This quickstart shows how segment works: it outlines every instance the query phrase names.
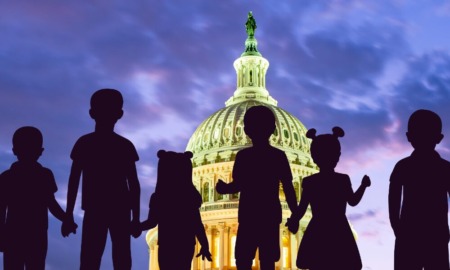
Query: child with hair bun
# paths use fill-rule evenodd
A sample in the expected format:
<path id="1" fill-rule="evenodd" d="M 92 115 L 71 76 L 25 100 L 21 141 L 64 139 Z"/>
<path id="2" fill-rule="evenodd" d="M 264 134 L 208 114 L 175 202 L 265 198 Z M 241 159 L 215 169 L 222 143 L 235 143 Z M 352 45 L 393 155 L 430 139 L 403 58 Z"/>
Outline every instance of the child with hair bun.
<path id="1" fill-rule="evenodd" d="M 366 188 L 371 185 L 370 179 L 367 175 L 363 177 L 361 185 L 356 192 L 353 192 L 350 179 L 348 175 L 335 172 L 335 168 L 340 158 L 341 148 L 338 138 L 344 136 L 344 131 L 339 127 L 334 127 L 331 134 L 316 135 L 316 129 L 309 129 L 306 136 L 312 140 L 311 153 L 313 159 L 320 169 L 318 173 L 304 178 L 302 185 L 303 190 L 299 206 L 289 219 L 286 225 L 292 233 L 296 233 L 299 226 L 299 221 L 306 211 L 310 204 L 313 216 L 305 232 L 299 248 L 297 260 L 297 268 L 315 270 L 330 269 L 361 269 L 362 265 L 358 248 L 345 214 L 347 203 L 352 206 L 356 206 L 360 201 Z"/>

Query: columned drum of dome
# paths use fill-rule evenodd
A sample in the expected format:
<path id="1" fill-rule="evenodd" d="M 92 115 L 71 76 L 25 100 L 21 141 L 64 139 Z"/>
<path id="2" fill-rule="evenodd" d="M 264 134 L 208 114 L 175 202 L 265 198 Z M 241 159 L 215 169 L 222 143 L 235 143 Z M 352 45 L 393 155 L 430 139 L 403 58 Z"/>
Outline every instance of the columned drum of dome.
<path id="1" fill-rule="evenodd" d="M 301 185 L 303 178 L 317 172 L 317 168 L 310 155 L 310 140 L 305 137 L 307 129 L 296 117 L 276 105 L 277 101 L 271 97 L 266 87 L 266 73 L 270 64 L 257 49 L 257 42 L 254 37 L 255 23 L 252 29 L 247 29 L 248 37 L 245 43 L 245 51 L 234 63 L 237 77 L 236 88 L 233 95 L 226 102 L 224 108 L 218 110 L 201 123 L 191 137 L 185 150 L 193 152 L 193 180 L 194 184 L 202 196 L 203 202 L 201 209 L 202 220 L 204 224 L 213 257 L 213 262 L 203 261 L 194 257 L 192 264 L 192 270 L 220 269 L 221 270 L 236 269 L 234 251 L 238 223 L 237 218 L 239 199 L 239 194 L 224 195 L 218 194 L 214 188 L 219 178 L 227 182 L 232 181 L 232 172 L 235 156 L 238 151 L 251 145 L 251 141 L 244 131 L 243 118 L 247 109 L 253 106 L 262 105 L 266 106 L 272 110 L 276 118 L 276 130 L 270 138 L 270 144 L 284 151 L 290 163 L 295 191 L 299 200 L 301 195 Z M 284 225 L 291 213 L 285 201 L 284 194 L 280 186 L 280 196 L 282 203 L 283 221 L 280 225 L 280 237 L 279 241 L 281 254 L 280 260 L 276 264 L 276 269 L 296 269 L 296 262 L 298 247 L 305 229 L 311 218 L 311 213 L 309 209 L 300 222 L 300 228 L 297 234 L 291 234 Z M 149 245 L 150 259 L 150 270 L 159 269 L 157 261 L 157 227 L 147 233 L 146 241 Z M 258 253 L 256 255 L 252 269 L 259 269 Z M 190 222 L 182 220 L 180 224 L 180 231 L 173 234 L 182 233 L 183 222 Z M 200 249 L 197 244 L 196 253 Z"/>

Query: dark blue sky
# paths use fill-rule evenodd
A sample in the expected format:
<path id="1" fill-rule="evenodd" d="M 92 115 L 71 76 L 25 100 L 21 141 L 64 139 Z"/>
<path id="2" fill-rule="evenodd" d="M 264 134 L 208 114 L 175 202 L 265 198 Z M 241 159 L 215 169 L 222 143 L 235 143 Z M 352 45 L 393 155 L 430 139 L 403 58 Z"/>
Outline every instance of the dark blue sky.
<path id="1" fill-rule="evenodd" d="M 69 153 L 77 138 L 93 130 L 94 123 L 88 114 L 90 96 L 95 90 L 108 87 L 121 90 L 125 99 L 124 116 L 117 125 L 116 131 L 132 140 L 139 153 L 138 172 L 142 187 L 142 218 L 147 214 L 147 202 L 154 186 L 156 171 L 156 150 L 161 149 L 183 151 L 194 129 L 212 113 L 221 108 L 235 90 L 236 79 L 232 63 L 243 52 L 246 35 L 244 25 L 248 11 L 252 10 L 258 25 L 256 32 L 260 51 L 270 62 L 267 78 L 267 88 L 280 106 L 297 117 L 309 128 L 315 127 L 319 133 L 328 133 L 334 125 L 340 125 L 347 133 L 341 141 L 343 149 L 339 170 L 350 175 L 355 189 L 366 172 L 372 177 L 373 185 L 359 206 L 347 212 L 359 236 L 358 242 L 365 269 L 392 269 L 393 238 L 387 218 L 387 191 L 389 175 L 396 161 L 410 153 L 411 149 L 405 138 L 405 124 L 411 112 L 421 108 L 431 109 L 441 115 L 444 123 L 444 135 L 450 134 L 450 63 L 448 27 L 450 23 L 450 4 L 445 1 L 370 0 L 260 1 L 91 1 L 79 2 L 43 1 L 9 1 L 1 4 L 0 19 L 0 169 L 5 171 L 15 159 L 11 150 L 12 133 L 20 126 L 31 125 L 40 128 L 44 135 L 45 151 L 40 162 L 54 171 L 59 188 L 57 199 L 64 206 L 70 165 Z M 59 234 L 59 222 L 50 216 L 48 269 L 78 269 L 80 233 L 65 240 Z M 148 265 L 147 247 L 143 236 L 133 242 L 134 269 L 146 269 Z M 450 158 L 450 142 L 446 136 L 438 149 L 444 158 Z M 102 269 L 112 269 L 109 247 L 107 248 Z M 78 205 L 77 215 L 80 226 L 82 213 Z"/>

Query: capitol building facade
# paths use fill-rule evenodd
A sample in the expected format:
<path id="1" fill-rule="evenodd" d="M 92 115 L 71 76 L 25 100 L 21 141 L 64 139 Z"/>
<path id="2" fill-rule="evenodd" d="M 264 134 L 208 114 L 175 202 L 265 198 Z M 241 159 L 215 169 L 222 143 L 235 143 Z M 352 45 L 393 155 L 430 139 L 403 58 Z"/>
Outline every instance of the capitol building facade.
<path id="1" fill-rule="evenodd" d="M 235 156 L 238 151 L 251 145 L 251 141 L 244 132 L 243 119 L 246 110 L 252 106 L 263 105 L 271 109 L 276 117 L 276 130 L 270 138 L 271 145 L 284 151 L 289 161 L 293 177 L 293 183 L 298 201 L 301 195 L 301 186 L 303 178 L 317 172 L 317 166 L 313 163 L 310 153 L 310 141 L 305 135 L 307 129 L 297 118 L 278 106 L 276 101 L 266 88 L 266 73 L 269 67 L 269 61 L 263 57 L 257 48 L 257 42 L 252 33 L 245 42 L 245 52 L 233 62 L 237 77 L 236 89 L 234 93 L 225 103 L 225 107 L 215 112 L 200 124 L 188 142 L 186 150 L 193 152 L 193 183 L 202 196 L 203 202 L 200 210 L 202 219 L 207 235 L 213 260 L 211 262 L 194 257 L 191 270 L 205 270 L 214 269 L 221 270 L 236 269 L 234 254 L 235 243 L 238 225 L 238 218 L 239 194 L 221 195 L 215 189 L 216 182 L 221 179 L 228 183 L 232 181 L 232 172 Z M 300 223 L 300 228 L 297 234 L 290 233 L 284 224 L 291 213 L 285 201 L 284 193 L 280 184 L 279 194 L 282 204 L 283 221 L 280 225 L 280 237 L 279 241 L 281 254 L 280 260 L 276 264 L 276 269 L 296 269 L 296 259 L 299 245 L 304 231 L 312 216 L 309 208 Z M 156 227 L 147 233 L 146 240 L 149 246 L 150 261 L 149 270 L 158 270 L 158 231 Z M 259 269 L 258 252 L 253 263 L 253 269 Z M 180 220 L 181 233 L 184 222 L 190 222 L 185 220 Z M 196 254 L 200 248 L 197 242 Z M 256 165 L 252 170 L 259 170 Z"/>

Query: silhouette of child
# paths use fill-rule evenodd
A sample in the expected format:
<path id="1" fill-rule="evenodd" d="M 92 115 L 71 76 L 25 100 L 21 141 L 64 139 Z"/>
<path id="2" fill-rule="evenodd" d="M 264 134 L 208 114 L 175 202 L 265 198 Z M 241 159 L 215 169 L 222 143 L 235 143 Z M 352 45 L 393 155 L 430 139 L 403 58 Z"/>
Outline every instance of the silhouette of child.
<path id="1" fill-rule="evenodd" d="M 3 172 L 0 178 L 0 242 L 4 255 L 4 270 L 31 269 L 44 270 L 47 248 L 48 210 L 58 219 L 62 221 L 65 217 L 65 213 L 59 205 L 54 196 L 57 186 L 52 171 L 40 165 L 37 161 L 43 151 L 43 137 L 40 131 L 34 127 L 27 126 L 17 129 L 13 136 L 13 152 L 17 157 L 18 161 L 12 164 L 10 169 Z M 72 224 L 70 231 L 75 232 L 76 224 Z"/>
<path id="2" fill-rule="evenodd" d="M 443 139 L 441 118 L 435 113 L 428 110 L 417 110 L 410 116 L 406 136 L 414 149 L 411 155 L 401 160 L 396 164 L 390 177 L 389 198 L 389 213 L 391 225 L 396 237 L 394 257 L 394 268 L 397 270 L 410 269 L 414 270 L 418 269 L 449 270 L 449 262 L 448 246 L 449 238 L 448 211 L 448 196 L 450 188 L 450 163 L 442 158 L 435 150 L 436 145 Z"/>
<path id="3" fill-rule="evenodd" d="M 209 251 L 209 246 L 204 227 L 201 220 L 199 209 L 202 203 L 202 199 L 192 182 L 192 165 L 191 160 L 192 156 L 192 152 L 179 153 L 161 150 L 157 154 L 159 160 L 157 182 L 155 190 L 151 197 L 150 202 L 148 219 L 141 224 L 143 230 L 147 230 L 158 225 L 158 259 L 160 269 L 165 270 L 177 269 L 182 270 L 190 270 L 195 247 L 195 236 L 201 244 L 201 249 L 196 257 L 202 256 L 202 260 L 206 257 L 211 262 L 211 255 Z M 174 198 L 180 203 L 176 205 L 176 212 L 172 207 Z M 180 220 L 185 222 L 182 226 L 180 232 Z"/>
<path id="4" fill-rule="evenodd" d="M 273 112 L 266 106 L 254 106 L 249 109 L 244 116 L 244 131 L 252 141 L 252 147 L 241 150 L 237 153 L 232 173 L 233 181 L 227 184 L 220 179 L 215 187 L 219 194 L 230 194 L 240 192 L 238 219 L 239 224 L 236 242 L 235 255 L 237 268 L 241 270 L 250 269 L 258 247 L 261 270 L 273 269 L 280 256 L 279 235 L 279 227 L 282 220 L 282 213 L 279 195 L 279 185 L 281 180 L 286 197 L 287 202 L 292 212 L 297 206 L 296 197 L 292 182 L 292 175 L 288 160 L 284 152 L 270 145 L 269 138 L 275 130 L 275 118 Z"/>
<path id="5" fill-rule="evenodd" d="M 288 220 L 287 225 L 291 232 L 297 233 L 299 222 L 310 203 L 313 216 L 305 232 L 299 248 L 297 260 L 297 267 L 304 269 L 318 270 L 327 269 L 361 269 L 362 265 L 358 249 L 353 235 L 345 214 L 347 203 L 352 206 L 356 206 L 360 201 L 366 188 L 371 184 L 368 176 L 363 177 L 361 185 L 354 194 L 348 175 L 335 172 L 334 170 L 340 158 L 341 149 L 338 137 L 344 137 L 344 131 L 338 127 L 333 127 L 333 134 L 325 134 L 316 136 L 316 129 L 309 129 L 306 136 L 312 139 L 311 154 L 314 161 L 320 169 L 319 173 L 304 178 L 302 185 L 303 189 L 299 207 Z"/>
<path id="6" fill-rule="evenodd" d="M 83 175 L 82 188 L 82 199 L 81 206 L 84 211 L 80 263 L 80 269 L 94 270 L 100 268 L 101 260 L 109 230 L 112 244 L 112 253 L 114 269 L 131 269 L 130 232 L 135 238 L 141 234 L 139 218 L 140 188 L 135 163 L 139 159 L 134 145 L 127 139 L 115 133 L 114 128 L 115 124 L 123 115 L 123 97 L 119 91 L 112 89 L 102 89 L 95 92 L 91 97 L 89 114 L 95 121 L 95 132 L 80 137 L 74 146 L 71 155 L 73 161 L 69 180 L 67 198 L 67 217 L 62 226 L 63 236 L 68 234 L 64 227 L 73 223 L 73 212 L 81 175 Z M 132 213 L 132 221 L 129 220 Z"/>

